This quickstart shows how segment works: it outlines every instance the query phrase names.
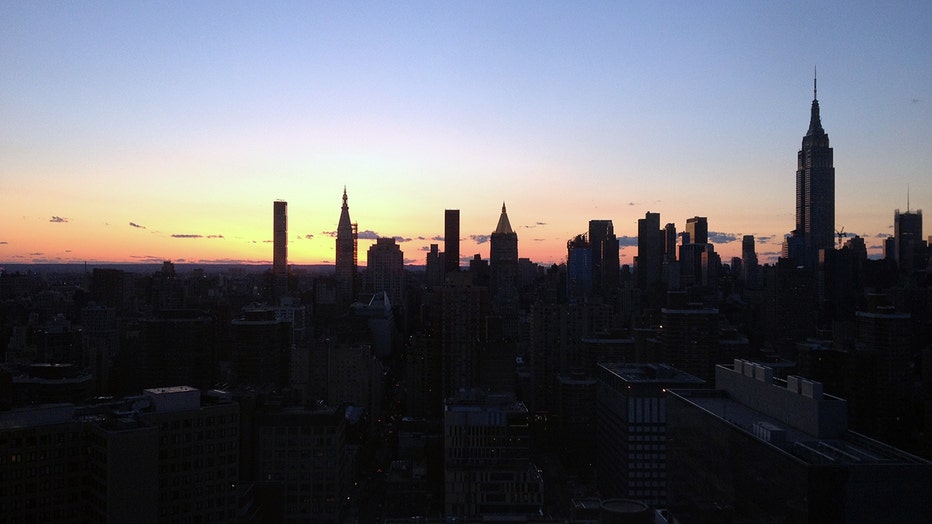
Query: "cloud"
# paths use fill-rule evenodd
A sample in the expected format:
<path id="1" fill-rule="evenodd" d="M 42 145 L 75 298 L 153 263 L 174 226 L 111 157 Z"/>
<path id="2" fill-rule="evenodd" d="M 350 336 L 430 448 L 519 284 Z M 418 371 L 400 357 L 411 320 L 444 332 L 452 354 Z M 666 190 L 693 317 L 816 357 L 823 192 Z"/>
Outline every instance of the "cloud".
<path id="1" fill-rule="evenodd" d="M 428 246 L 422 246 L 420 249 L 421 251 L 428 252 L 430 251 L 430 247 Z"/>
<path id="2" fill-rule="evenodd" d="M 187 239 L 194 238 L 203 238 L 203 236 L 198 234 L 172 234 L 171 237 L 174 238 L 183 238 Z"/>
<path id="3" fill-rule="evenodd" d="M 767 236 L 757 237 L 756 236 L 755 241 L 760 244 L 766 244 L 770 243 L 774 241 L 776 237 L 775 235 L 769 235 Z"/>
<path id="4" fill-rule="evenodd" d="M 146 229 L 146 227 L 141 225 L 134 222 L 129 222 L 129 225 L 132 227 L 142 229 Z"/>
<path id="5" fill-rule="evenodd" d="M 423 262 L 420 260 L 406 258 L 404 258 L 404 264 L 407 265 L 418 264 L 416 263 Z"/>
<path id="6" fill-rule="evenodd" d="M 398 236 L 396 236 L 392 238 L 394 238 L 396 242 L 402 243 L 404 242 L 408 242 L 412 241 L 412 238 L 406 238 Z"/>
<path id="7" fill-rule="evenodd" d="M 537 221 L 539 222 L 536 222 L 532 225 L 524 225 L 521 227 L 529 229 L 541 226 L 546 226 L 547 224 L 548 223 Z"/>
<path id="8" fill-rule="evenodd" d="M 379 238 L 379 234 L 371 230 L 366 230 L 357 233 L 357 238 L 361 240 L 375 240 Z"/>
<path id="9" fill-rule="evenodd" d="M 269 243 L 274 243 L 274 240 L 273 240 L 265 239 L 267 240 L 263 240 L 260 242 L 268 244 Z"/>
<path id="10" fill-rule="evenodd" d="M 9 243 L 6 241 L 0 241 L 0 245 L 5 245 Z"/>
<path id="11" fill-rule="evenodd" d="M 709 241 L 712 243 L 728 243 L 733 242 L 738 240 L 738 235 L 731 233 L 727 233 L 710 231 L 708 234 Z"/>
<path id="12" fill-rule="evenodd" d="M 445 239 L 444 237 L 440 235 L 437 235 L 433 237 L 429 240 L 440 241 L 444 241 Z"/>
<path id="13" fill-rule="evenodd" d="M 619 247 L 634 247 L 638 245 L 638 240 L 636 236 L 622 236 L 618 237 L 617 236 Z"/>
<path id="14" fill-rule="evenodd" d="M 224 239 L 224 236 L 222 235 L 208 235 L 207 238 L 212 239 Z"/>
<path id="15" fill-rule="evenodd" d="M 478 244 L 482 244 L 488 242 L 490 237 L 490 235 L 485 235 L 479 234 L 481 235 L 470 235 L 469 238 L 470 238 Z"/>
<path id="16" fill-rule="evenodd" d="M 35 253 L 30 253 L 29 256 L 42 256 L 45 254 L 41 252 L 33 252 Z"/>
<path id="17" fill-rule="evenodd" d="M 68 218 L 56 216 L 52 216 L 49 222 L 56 223 L 65 223 L 70 222 Z"/>
<path id="18" fill-rule="evenodd" d="M 323 235 L 336 238 L 335 237 L 337 236 L 337 232 L 335 230 L 333 231 L 323 231 L 319 234 Z"/>
<path id="19" fill-rule="evenodd" d="M 626 205 L 631 206 L 635 206 L 638 205 L 634 202 L 630 202 Z"/>
<path id="20" fill-rule="evenodd" d="M 309 240 L 313 239 L 314 237 L 314 235 L 312 234 L 307 234 L 302 238 Z"/>

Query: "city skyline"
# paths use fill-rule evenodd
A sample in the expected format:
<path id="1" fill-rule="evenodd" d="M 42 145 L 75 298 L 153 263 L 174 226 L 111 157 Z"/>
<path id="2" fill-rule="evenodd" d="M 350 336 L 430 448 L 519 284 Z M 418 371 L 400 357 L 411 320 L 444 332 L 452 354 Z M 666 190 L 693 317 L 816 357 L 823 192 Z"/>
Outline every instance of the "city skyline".
<path id="1" fill-rule="evenodd" d="M 820 118 L 834 150 L 836 228 L 864 237 L 870 257 L 880 257 L 883 239 L 893 233 L 894 212 L 928 208 L 932 193 L 932 91 L 932 43 L 925 29 L 932 20 L 932 5 L 849 3 L 722 4 L 715 7 L 590 4 L 412 4 L 401 5 L 281 3 L 261 7 L 210 3 L 157 5 L 0 3 L 0 221 L 0 263 L 152 262 L 272 263 L 272 200 L 288 201 L 288 262 L 294 264 L 333 264 L 341 193 L 346 188 L 358 228 L 360 256 L 379 236 L 396 238 L 408 264 L 423 264 L 430 244 L 443 244 L 445 209 L 460 209 L 461 260 L 489 256 L 489 241 L 504 201 L 518 240 L 518 256 L 546 264 L 565 261 L 567 240 L 586 231 L 590 220 L 611 220 L 620 245 L 619 263 L 633 265 L 638 220 L 650 211 L 683 232 L 688 217 L 708 217 L 709 238 L 724 261 L 741 254 L 743 235 L 755 235 L 759 262 L 772 263 L 794 225 L 796 154 L 808 126 L 814 68 L 818 67 Z"/>

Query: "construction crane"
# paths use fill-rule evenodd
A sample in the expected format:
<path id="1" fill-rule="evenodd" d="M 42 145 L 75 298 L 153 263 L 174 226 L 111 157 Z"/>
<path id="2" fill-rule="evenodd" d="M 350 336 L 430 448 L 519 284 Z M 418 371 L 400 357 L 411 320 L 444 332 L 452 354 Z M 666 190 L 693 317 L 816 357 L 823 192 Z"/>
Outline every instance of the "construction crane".
<path id="1" fill-rule="evenodd" d="M 845 231 L 844 226 L 842 226 L 840 230 L 836 229 L 835 231 L 838 241 L 838 249 L 842 249 L 843 239 L 848 235 Z"/>

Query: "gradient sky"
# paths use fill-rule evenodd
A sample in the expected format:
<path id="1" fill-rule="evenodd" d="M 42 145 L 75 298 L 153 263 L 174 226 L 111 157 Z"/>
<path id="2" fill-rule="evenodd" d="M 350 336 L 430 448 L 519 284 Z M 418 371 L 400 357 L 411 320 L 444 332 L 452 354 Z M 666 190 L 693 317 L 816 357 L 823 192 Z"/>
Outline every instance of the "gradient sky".
<path id="1" fill-rule="evenodd" d="M 360 264 L 374 236 L 397 236 L 408 263 L 423 264 L 429 243 L 442 243 L 444 209 L 461 209 L 462 256 L 488 255 L 487 237 L 496 226 L 503 201 L 519 238 L 519 255 L 544 264 L 566 260 L 566 240 L 587 230 L 589 219 L 611 219 L 622 245 L 621 263 L 633 263 L 638 219 L 651 210 L 682 231 L 689 216 L 707 216 L 713 242 L 725 261 L 740 254 L 740 235 L 755 234 L 761 261 L 772 261 L 785 234 L 794 228 L 796 154 L 809 124 L 813 71 L 817 67 L 822 122 L 834 149 L 837 227 L 864 237 L 872 257 L 881 255 L 881 239 L 891 234 L 894 210 L 912 210 L 932 207 L 932 2 L 703 2 L 546 2 L 542 1 L 338 2 L 109 2 L 0 0 L 0 262 L 271 262 L 273 200 L 289 202 L 289 263 L 332 263 L 343 188 L 347 187 L 351 218 L 360 225 Z"/>

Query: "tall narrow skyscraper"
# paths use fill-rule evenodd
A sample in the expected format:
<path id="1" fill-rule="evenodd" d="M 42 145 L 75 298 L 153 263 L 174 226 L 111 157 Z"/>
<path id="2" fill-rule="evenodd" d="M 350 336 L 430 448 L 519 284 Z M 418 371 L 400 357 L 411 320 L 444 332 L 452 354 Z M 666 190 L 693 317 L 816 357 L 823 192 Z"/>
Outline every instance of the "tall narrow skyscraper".
<path id="1" fill-rule="evenodd" d="M 614 233 L 612 220 L 589 220 L 589 240 L 592 253 L 592 287 L 593 293 L 608 297 L 615 292 L 619 281 L 619 247 L 617 238 Z"/>
<path id="2" fill-rule="evenodd" d="M 350 220 L 346 188 L 344 188 L 342 208 L 337 230 L 335 265 L 335 274 L 338 292 L 338 303 L 345 306 L 355 298 L 357 267 L 357 225 Z"/>
<path id="3" fill-rule="evenodd" d="M 802 140 L 802 146 L 798 154 L 798 162 L 796 176 L 796 229 L 793 236 L 802 236 L 802 254 L 790 254 L 790 258 L 797 258 L 797 263 L 809 267 L 815 267 L 820 249 L 833 249 L 835 237 L 835 174 L 833 164 L 833 150 L 830 146 L 829 139 L 821 124 L 816 80 L 815 78 L 809 130 Z"/>
<path id="4" fill-rule="evenodd" d="M 663 252 L 664 248 L 661 239 L 665 232 L 660 229 L 660 214 L 647 212 L 644 219 L 638 219 L 638 253 L 636 261 L 637 280 L 638 286 L 642 291 L 646 291 L 661 282 Z"/>
<path id="5" fill-rule="evenodd" d="M 444 231 L 444 255 L 445 273 L 454 272 L 459 271 L 460 259 L 459 239 L 460 231 L 460 211 L 457 209 L 447 209 L 445 212 Z"/>
<path id="6" fill-rule="evenodd" d="M 273 264 L 272 271 L 273 277 L 274 295 L 276 299 L 286 295 L 288 291 L 287 286 L 287 275 L 288 271 L 287 266 L 287 201 L 276 200 L 273 204 Z"/>
<path id="7" fill-rule="evenodd" d="M 516 285 L 518 257 L 518 240 L 517 235 L 512 228 L 503 202 L 501 214 L 495 230 L 490 234 L 490 271 L 491 277 L 490 288 L 493 304 L 493 310 L 497 313 L 517 313 L 517 289 Z"/>

